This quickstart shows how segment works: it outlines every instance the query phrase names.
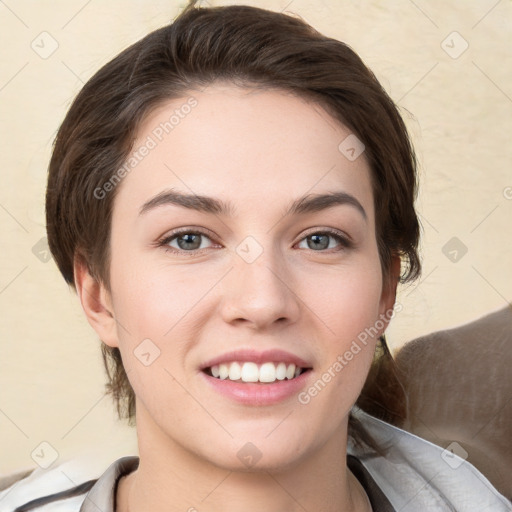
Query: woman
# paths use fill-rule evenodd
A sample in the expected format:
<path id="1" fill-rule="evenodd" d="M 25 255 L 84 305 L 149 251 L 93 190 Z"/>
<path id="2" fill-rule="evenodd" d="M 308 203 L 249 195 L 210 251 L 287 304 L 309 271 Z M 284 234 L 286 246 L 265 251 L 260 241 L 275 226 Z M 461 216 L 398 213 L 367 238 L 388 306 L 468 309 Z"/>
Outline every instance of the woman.
<path id="1" fill-rule="evenodd" d="M 140 457 L 120 458 L 98 479 L 30 501 L 15 510 L 32 510 L 58 500 L 79 511 L 258 510 L 386 511 L 399 510 L 510 510 L 508 503 L 475 468 L 461 460 L 455 471 L 440 449 L 368 415 L 355 408 L 377 352 L 393 313 L 397 284 L 419 276 L 415 157 L 404 125 L 393 102 L 356 54 L 342 42 L 326 38 L 299 19 L 251 7 L 196 8 L 192 5 L 170 25 L 153 32 L 104 66 L 81 90 L 59 130 L 50 166 L 47 194 L 47 227 L 50 249 L 66 281 L 76 289 L 88 321 L 100 337 L 111 390 L 121 415 L 136 421 Z M 392 383 L 375 381 L 377 389 L 393 389 Z"/>

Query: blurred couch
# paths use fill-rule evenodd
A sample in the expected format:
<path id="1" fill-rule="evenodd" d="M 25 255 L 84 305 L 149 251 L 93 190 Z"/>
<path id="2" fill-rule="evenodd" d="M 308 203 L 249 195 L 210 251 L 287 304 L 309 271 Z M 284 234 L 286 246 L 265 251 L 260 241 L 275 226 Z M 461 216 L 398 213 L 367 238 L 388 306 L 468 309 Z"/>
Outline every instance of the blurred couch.
<path id="1" fill-rule="evenodd" d="M 396 415 L 393 422 L 402 428 L 445 448 L 451 445 L 455 453 L 464 457 L 481 471 L 499 491 L 512 500 L 512 304 L 503 309 L 456 328 L 435 332 L 407 343 L 395 357 L 397 374 L 405 395 L 405 419 Z"/>

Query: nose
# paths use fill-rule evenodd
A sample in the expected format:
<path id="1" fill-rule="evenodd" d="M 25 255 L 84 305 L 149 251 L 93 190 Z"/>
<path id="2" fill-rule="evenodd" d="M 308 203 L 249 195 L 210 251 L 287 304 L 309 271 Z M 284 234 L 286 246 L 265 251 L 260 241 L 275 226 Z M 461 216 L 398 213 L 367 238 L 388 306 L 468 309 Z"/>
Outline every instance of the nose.
<path id="1" fill-rule="evenodd" d="M 292 324 L 298 320 L 300 312 L 300 299 L 296 292 L 290 269 L 286 265 L 281 256 L 276 255 L 269 249 L 265 249 L 255 261 L 249 262 L 245 260 L 237 254 L 233 254 L 234 267 L 223 284 L 224 289 L 221 310 L 224 321 L 231 324 L 245 324 L 252 329 L 261 330 L 270 327 L 274 324 Z"/>

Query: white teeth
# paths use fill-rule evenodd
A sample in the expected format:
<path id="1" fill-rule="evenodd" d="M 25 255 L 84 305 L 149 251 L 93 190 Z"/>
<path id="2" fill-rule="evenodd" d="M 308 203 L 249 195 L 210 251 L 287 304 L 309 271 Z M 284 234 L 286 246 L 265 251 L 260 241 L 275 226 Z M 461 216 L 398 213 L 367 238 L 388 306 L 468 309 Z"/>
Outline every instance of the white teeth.
<path id="1" fill-rule="evenodd" d="M 277 380 L 292 379 L 299 376 L 303 370 L 294 364 L 288 364 L 281 362 L 277 364 L 272 362 L 268 362 L 258 365 L 253 362 L 244 362 L 242 363 L 234 361 L 234 362 L 217 365 L 212 366 L 210 370 L 213 377 L 219 378 L 223 380 L 228 379 L 233 381 L 254 382 L 271 383 Z"/>
<path id="2" fill-rule="evenodd" d="M 237 380 L 241 378 L 242 372 L 241 366 L 236 362 L 233 362 L 229 367 L 229 380 Z"/>
<path id="3" fill-rule="evenodd" d="M 219 373 L 220 379 L 224 379 L 228 378 L 229 373 L 229 369 L 228 365 L 224 364 L 220 364 L 219 367 Z"/>
<path id="4" fill-rule="evenodd" d="M 284 380 L 286 376 L 286 364 L 281 362 L 281 363 L 278 364 L 276 368 L 276 378 L 279 380 Z"/>
<path id="5" fill-rule="evenodd" d="M 259 374 L 258 367 L 256 363 L 249 362 L 245 362 L 242 367 L 241 377 L 242 381 L 247 382 L 257 382 L 259 379 Z"/>
<path id="6" fill-rule="evenodd" d="M 264 363 L 260 368 L 259 378 L 260 382 L 274 382 L 276 379 L 276 368 L 274 364 L 270 362 L 266 363 Z"/>

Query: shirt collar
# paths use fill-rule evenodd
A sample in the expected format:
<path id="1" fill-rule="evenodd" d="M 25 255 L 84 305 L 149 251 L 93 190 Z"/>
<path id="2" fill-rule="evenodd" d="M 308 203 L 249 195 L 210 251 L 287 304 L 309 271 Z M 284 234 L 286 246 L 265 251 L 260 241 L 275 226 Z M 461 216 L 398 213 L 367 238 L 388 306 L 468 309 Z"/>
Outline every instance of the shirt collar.
<path id="1" fill-rule="evenodd" d="M 120 479 L 137 469 L 139 464 L 139 457 L 135 456 L 127 456 L 117 460 L 111 464 L 90 490 L 85 499 L 79 511 L 80 512 L 115 512 L 117 487 Z M 355 456 L 348 455 L 348 464 L 351 470 L 362 484 L 370 498 L 374 510 L 385 512 L 394 510 L 373 480 Z"/>
<path id="2" fill-rule="evenodd" d="M 139 462 L 139 457 L 135 456 L 127 456 L 119 459 L 112 463 L 96 482 L 87 495 L 79 511 L 80 512 L 115 512 L 115 502 L 118 483 L 121 477 L 126 475 L 137 469 Z"/>

